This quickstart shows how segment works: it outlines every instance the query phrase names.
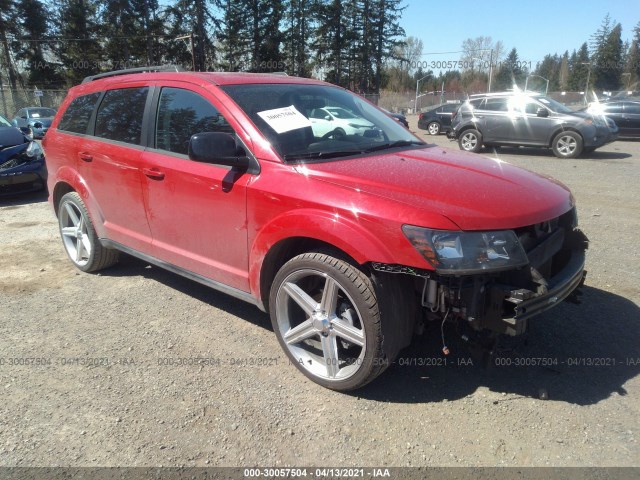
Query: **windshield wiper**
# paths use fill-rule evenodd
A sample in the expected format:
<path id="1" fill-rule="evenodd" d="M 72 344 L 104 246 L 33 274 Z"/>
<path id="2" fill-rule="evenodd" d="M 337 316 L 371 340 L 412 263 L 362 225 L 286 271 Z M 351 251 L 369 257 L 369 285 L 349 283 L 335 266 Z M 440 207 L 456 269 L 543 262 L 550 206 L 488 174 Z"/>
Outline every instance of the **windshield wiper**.
<path id="1" fill-rule="evenodd" d="M 400 140 L 375 146 L 365 150 L 365 153 L 368 153 L 376 151 L 400 147 L 415 145 L 426 145 L 425 143 L 417 141 L 411 140 Z"/>
<path id="2" fill-rule="evenodd" d="M 284 160 L 303 159 L 326 159 L 339 157 L 344 156 L 355 155 L 365 153 L 365 151 L 360 149 L 358 150 L 343 150 L 337 151 L 315 152 L 310 152 L 287 154 L 283 156 Z"/>

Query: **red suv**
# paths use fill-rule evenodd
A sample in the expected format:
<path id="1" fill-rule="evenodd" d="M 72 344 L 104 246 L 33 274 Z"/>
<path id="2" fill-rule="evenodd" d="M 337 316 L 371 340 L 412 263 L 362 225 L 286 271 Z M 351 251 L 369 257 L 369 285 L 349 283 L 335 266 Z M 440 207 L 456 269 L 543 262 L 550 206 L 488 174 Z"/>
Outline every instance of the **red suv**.
<path id="1" fill-rule="evenodd" d="M 233 73 L 182 73 L 149 69 L 145 72 L 119 71 L 88 78 L 68 93 L 43 143 L 48 157 L 50 201 L 58 217 L 63 244 L 72 262 L 86 273 L 112 266 L 122 251 L 249 302 L 270 313 L 275 334 L 290 360 L 314 382 L 336 390 L 351 390 L 367 384 L 388 367 L 426 322 L 455 323 L 459 332 L 471 341 L 523 333 L 529 319 L 573 294 L 584 278 L 586 237 L 578 230 L 574 199 L 565 186 L 517 167 L 470 153 L 450 151 L 424 143 L 374 105 L 348 91 L 320 81 L 277 75 Z M 311 114 L 327 107 L 346 111 L 354 127 L 349 133 L 340 127 L 319 132 Z"/>

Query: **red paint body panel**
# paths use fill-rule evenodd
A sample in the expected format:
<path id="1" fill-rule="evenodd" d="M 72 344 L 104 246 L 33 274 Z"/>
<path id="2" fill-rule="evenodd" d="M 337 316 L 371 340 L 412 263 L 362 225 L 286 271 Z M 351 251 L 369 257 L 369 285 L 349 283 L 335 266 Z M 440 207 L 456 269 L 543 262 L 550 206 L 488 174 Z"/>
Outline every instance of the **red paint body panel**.
<path id="1" fill-rule="evenodd" d="M 266 253 L 281 240 L 293 237 L 313 238 L 334 245 L 362 264 L 370 261 L 432 269 L 401 232 L 401 226 L 407 224 L 445 230 L 482 230 L 509 229 L 544 221 L 570 210 L 573 202 L 569 191 L 560 184 L 511 165 L 483 157 L 431 147 L 301 165 L 285 165 L 250 119 L 217 85 L 252 83 L 295 83 L 327 85 L 318 81 L 282 76 L 233 73 L 144 73 L 128 75 L 126 84 L 118 76 L 86 83 L 71 89 L 43 142 L 47 155 L 50 193 L 59 182 L 66 182 L 81 193 L 100 237 L 109 239 L 182 268 L 246 292 L 260 300 L 260 277 Z M 183 87 L 202 95 L 222 113 L 260 166 L 260 173 L 242 173 L 214 165 L 198 163 L 179 156 L 57 131 L 61 115 L 74 97 L 105 89 L 137 85 Z M 79 154 L 88 153 L 94 158 L 90 163 L 79 159 Z"/>

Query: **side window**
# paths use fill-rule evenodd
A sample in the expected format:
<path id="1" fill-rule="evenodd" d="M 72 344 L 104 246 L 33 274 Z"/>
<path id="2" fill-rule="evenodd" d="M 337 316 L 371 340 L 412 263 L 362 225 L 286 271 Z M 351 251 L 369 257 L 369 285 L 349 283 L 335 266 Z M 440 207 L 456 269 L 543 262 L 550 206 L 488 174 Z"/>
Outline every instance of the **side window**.
<path id="1" fill-rule="evenodd" d="M 96 103 L 101 93 L 97 92 L 75 98 L 70 104 L 61 119 L 57 128 L 60 130 L 75 133 L 86 134 L 89 121 L 94 109 Z"/>
<path id="2" fill-rule="evenodd" d="M 527 102 L 525 107 L 525 111 L 528 115 L 529 114 L 537 115 L 538 109 L 541 108 L 539 105 L 533 102 Z"/>
<path id="3" fill-rule="evenodd" d="M 481 109 L 484 99 L 474 99 L 469 102 L 473 107 L 475 109 Z"/>
<path id="4" fill-rule="evenodd" d="M 490 111 L 506 112 L 508 110 L 507 105 L 507 100 L 503 98 L 488 98 L 482 108 L 482 109 Z"/>
<path id="5" fill-rule="evenodd" d="M 188 155 L 188 144 L 192 135 L 203 132 L 216 132 L 233 133 L 232 129 L 226 120 L 214 106 L 198 94 L 187 90 L 175 88 L 162 88 L 156 122 L 155 148 L 181 154 Z"/>
<path id="6" fill-rule="evenodd" d="M 98 110 L 96 118 L 95 136 L 99 137 L 139 145 L 141 137 L 143 114 L 148 91 L 148 87 L 130 88 L 110 90 L 106 92 Z"/>

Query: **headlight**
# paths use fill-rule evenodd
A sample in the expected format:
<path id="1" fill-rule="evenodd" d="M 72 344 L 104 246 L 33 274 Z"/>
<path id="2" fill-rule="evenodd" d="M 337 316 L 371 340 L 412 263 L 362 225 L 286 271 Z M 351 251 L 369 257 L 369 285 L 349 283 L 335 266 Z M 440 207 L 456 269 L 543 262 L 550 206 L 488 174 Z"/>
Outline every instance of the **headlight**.
<path id="1" fill-rule="evenodd" d="M 528 259 L 524 250 L 513 231 L 509 230 L 502 231 L 470 232 L 434 230 L 408 225 L 403 225 L 403 232 L 416 249 L 439 273 L 452 274 L 462 274 L 479 273 L 509 269 L 523 266 L 529 263 Z"/>
<path id="2" fill-rule="evenodd" d="M 37 142 L 33 141 L 31 141 L 26 151 L 24 152 L 27 156 L 28 157 L 32 159 L 37 159 L 43 156 L 43 151 L 41 147 Z"/>

